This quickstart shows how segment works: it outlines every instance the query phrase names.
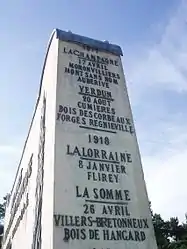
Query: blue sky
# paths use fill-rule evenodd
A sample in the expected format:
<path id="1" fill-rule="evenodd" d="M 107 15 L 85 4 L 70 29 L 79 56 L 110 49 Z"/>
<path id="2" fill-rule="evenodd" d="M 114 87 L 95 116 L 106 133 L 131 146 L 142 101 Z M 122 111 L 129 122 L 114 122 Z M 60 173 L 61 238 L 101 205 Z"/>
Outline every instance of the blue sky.
<path id="1" fill-rule="evenodd" d="M 186 68 L 187 62 L 187 2 L 179 0 L 121 0 L 117 1 L 107 0 L 96 0 L 92 1 L 80 0 L 59 0 L 53 1 L 45 0 L 22 0 L 18 1 L 0 1 L 0 28 L 1 32 L 0 61 L 0 80 L 1 84 L 0 97 L 0 110 L 1 114 L 0 131 L 0 199 L 11 187 L 31 119 L 38 91 L 40 76 L 46 48 L 49 37 L 54 27 L 102 40 L 108 40 L 121 46 L 124 52 L 123 63 L 139 141 L 148 192 L 153 205 L 154 211 L 159 212 L 166 218 L 173 216 L 179 216 L 183 221 L 187 203 L 186 179 L 187 171 L 186 163 L 187 153 L 187 107 L 187 72 Z"/>

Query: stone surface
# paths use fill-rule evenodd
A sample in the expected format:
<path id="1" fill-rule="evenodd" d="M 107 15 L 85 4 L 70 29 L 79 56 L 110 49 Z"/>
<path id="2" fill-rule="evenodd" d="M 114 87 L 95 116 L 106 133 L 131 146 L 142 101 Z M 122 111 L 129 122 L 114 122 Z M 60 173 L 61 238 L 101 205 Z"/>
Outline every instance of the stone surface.
<path id="1" fill-rule="evenodd" d="M 4 249 L 15 248 L 29 248 L 38 249 L 42 248 L 67 249 L 111 249 L 134 248 L 145 249 L 157 249 L 154 234 L 145 183 L 132 115 L 120 56 L 122 52 L 119 46 L 75 35 L 68 32 L 62 32 L 58 30 L 52 36 L 45 61 L 43 70 L 39 95 L 29 134 L 25 146 L 7 209 L 5 223 L 5 230 Z"/>

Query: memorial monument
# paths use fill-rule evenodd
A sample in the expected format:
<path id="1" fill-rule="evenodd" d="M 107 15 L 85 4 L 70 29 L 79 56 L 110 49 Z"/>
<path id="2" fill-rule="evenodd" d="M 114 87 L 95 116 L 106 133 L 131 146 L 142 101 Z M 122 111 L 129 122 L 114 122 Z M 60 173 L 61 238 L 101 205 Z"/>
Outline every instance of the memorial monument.
<path id="1" fill-rule="evenodd" d="M 50 39 L 43 67 L 39 91 L 35 109 L 15 179 L 6 208 L 5 229 L 3 249 L 115 249 L 157 249 L 149 205 L 134 125 L 121 59 L 122 51 L 119 46 L 85 37 L 68 32 L 55 30 Z"/>

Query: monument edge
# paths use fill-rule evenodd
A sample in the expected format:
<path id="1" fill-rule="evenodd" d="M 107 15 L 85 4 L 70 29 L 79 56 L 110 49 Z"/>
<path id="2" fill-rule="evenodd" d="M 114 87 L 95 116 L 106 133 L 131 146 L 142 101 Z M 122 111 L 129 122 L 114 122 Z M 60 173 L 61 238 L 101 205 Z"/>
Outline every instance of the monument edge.
<path id="1" fill-rule="evenodd" d="M 36 113 L 39 102 L 41 96 L 41 92 L 43 79 L 46 63 L 52 41 L 56 33 L 56 29 L 54 29 L 53 32 L 52 32 L 47 46 L 45 55 L 42 69 L 42 73 L 41 74 L 39 87 L 38 94 L 35 106 L 34 105 L 34 110 L 29 127 L 27 136 L 26 137 L 20 159 L 16 172 L 13 184 L 9 194 L 11 194 L 10 195 L 9 199 L 11 197 L 15 184 L 18 174 L 19 170 L 22 160 L 26 147 L 27 143 L 30 133 L 32 126 Z"/>

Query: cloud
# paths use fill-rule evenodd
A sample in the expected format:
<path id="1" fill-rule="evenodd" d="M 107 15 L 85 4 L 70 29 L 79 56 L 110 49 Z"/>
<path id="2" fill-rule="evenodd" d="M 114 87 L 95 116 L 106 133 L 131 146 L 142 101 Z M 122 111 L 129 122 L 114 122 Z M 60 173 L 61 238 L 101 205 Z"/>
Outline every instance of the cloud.
<path id="1" fill-rule="evenodd" d="M 167 147 L 160 145 L 159 141 L 155 144 L 160 147 L 160 151 L 155 155 L 148 155 L 143 158 L 143 163 L 145 171 L 145 176 L 147 184 L 149 195 L 153 205 L 154 211 L 162 214 L 166 218 L 173 216 L 179 216 L 180 220 L 184 220 L 184 216 L 187 211 L 186 207 L 187 203 L 186 182 L 186 177 L 187 171 L 186 167 L 187 149 L 187 133 L 184 133 L 184 137 L 181 132 L 179 137 L 177 135 L 177 131 L 173 131 L 173 138 L 171 134 L 170 140 L 166 141 Z"/>
<path id="2" fill-rule="evenodd" d="M 0 145 L 0 154 L 16 154 L 20 151 L 19 150 L 17 147 L 9 145 Z"/>
<path id="3" fill-rule="evenodd" d="M 133 52 L 126 63 L 124 58 L 124 63 L 127 69 L 128 82 L 131 87 L 132 96 L 134 96 L 133 92 L 135 92 L 136 98 L 136 102 L 139 95 L 139 97 L 144 93 L 145 95 L 146 87 L 148 91 L 161 87 L 164 89 L 174 90 L 179 92 L 187 90 L 187 85 L 186 80 L 187 74 L 187 70 L 186 66 L 187 62 L 187 16 L 187 4 L 185 1 L 181 1 L 181 3 L 174 16 L 170 18 L 167 25 L 164 30 L 159 43 L 152 44 L 152 46 L 147 48 L 143 47 L 137 47 L 141 52 L 136 53 L 142 55 L 137 57 Z M 143 89 L 137 92 L 136 89 L 137 85 Z"/>
<path id="4" fill-rule="evenodd" d="M 187 120 L 187 61 L 187 2 L 182 0 L 174 16 L 170 17 L 161 37 L 159 43 L 155 43 L 148 47 L 142 47 L 141 54 L 136 55 L 131 50 L 131 58 L 129 63 L 124 63 L 126 66 L 126 73 L 127 83 L 129 87 L 130 97 L 132 101 L 132 107 L 134 114 L 138 137 L 142 154 L 143 164 L 149 197 L 152 202 L 154 211 L 160 213 L 166 218 L 173 216 L 178 216 L 180 220 L 184 220 L 184 216 L 187 211 L 187 200 L 186 181 L 187 169 L 186 165 L 187 155 L 187 128 L 186 124 Z"/>

